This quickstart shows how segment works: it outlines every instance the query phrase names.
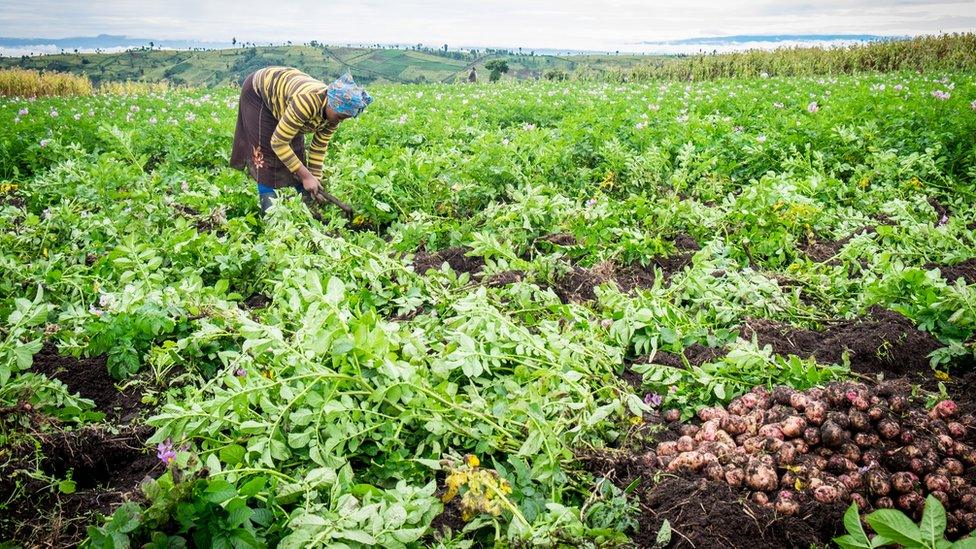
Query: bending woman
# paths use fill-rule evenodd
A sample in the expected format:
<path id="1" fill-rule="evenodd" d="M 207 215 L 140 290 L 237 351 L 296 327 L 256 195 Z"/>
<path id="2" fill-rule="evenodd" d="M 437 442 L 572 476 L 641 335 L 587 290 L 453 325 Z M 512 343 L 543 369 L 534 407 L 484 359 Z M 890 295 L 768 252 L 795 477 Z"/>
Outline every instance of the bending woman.
<path id="1" fill-rule="evenodd" d="M 254 72 L 245 79 L 242 85 L 237 123 L 230 165 L 239 169 L 246 167 L 257 184 L 262 213 L 272 204 L 278 190 L 288 187 L 296 188 L 304 197 L 320 201 L 327 200 L 341 208 L 349 216 L 352 209 L 325 191 L 321 183 L 323 164 L 329 140 L 341 121 L 359 115 L 372 100 L 368 93 L 356 84 L 348 73 L 328 85 L 294 68 L 268 67 Z M 305 133 L 313 134 L 306 161 Z"/>

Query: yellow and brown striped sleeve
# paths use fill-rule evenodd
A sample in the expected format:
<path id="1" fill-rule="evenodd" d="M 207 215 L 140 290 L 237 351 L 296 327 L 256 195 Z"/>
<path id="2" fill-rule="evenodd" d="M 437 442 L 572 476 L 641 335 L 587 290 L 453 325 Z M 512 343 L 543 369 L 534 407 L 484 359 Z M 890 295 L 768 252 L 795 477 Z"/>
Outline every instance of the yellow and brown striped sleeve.
<path id="1" fill-rule="evenodd" d="M 317 112 L 314 94 L 296 94 L 290 100 L 286 106 L 271 138 L 271 146 L 277 156 L 292 173 L 296 173 L 302 164 L 301 160 L 295 155 L 291 148 L 291 142 L 307 123 Z"/>
<path id="2" fill-rule="evenodd" d="M 308 169 L 317 179 L 321 179 L 325 157 L 330 140 L 335 130 L 335 126 L 329 126 L 314 134 L 308 152 Z"/>

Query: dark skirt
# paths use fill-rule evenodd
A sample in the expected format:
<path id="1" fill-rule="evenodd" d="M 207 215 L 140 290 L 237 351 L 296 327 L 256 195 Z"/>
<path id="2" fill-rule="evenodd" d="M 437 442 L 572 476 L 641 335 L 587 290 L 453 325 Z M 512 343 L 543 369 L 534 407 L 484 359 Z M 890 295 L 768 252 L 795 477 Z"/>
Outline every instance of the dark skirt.
<path id="1" fill-rule="evenodd" d="M 278 122 L 263 100 L 253 88 L 253 73 L 244 80 L 240 96 L 238 116 L 230 163 L 232 167 L 239 169 L 247 168 L 250 175 L 257 182 L 267 187 L 276 188 L 292 187 L 299 182 L 299 178 L 288 170 L 272 149 L 270 141 Z M 304 163 L 306 158 L 305 151 L 304 135 L 300 133 L 291 141 L 291 148 L 299 159 Z"/>

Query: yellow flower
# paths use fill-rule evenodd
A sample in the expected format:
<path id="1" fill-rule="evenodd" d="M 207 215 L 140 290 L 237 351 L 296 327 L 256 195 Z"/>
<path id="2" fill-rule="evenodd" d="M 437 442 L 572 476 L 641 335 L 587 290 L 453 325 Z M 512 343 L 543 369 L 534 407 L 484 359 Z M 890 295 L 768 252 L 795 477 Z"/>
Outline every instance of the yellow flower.
<path id="1" fill-rule="evenodd" d="M 949 374 L 946 372 L 938 370 L 934 371 L 934 376 L 937 380 L 942 381 L 948 381 L 950 378 Z"/>
<path id="2" fill-rule="evenodd" d="M 637 416 L 632 416 L 628 419 L 632 425 L 639 425 L 643 423 L 643 419 L 641 417 Z"/>
<path id="3" fill-rule="evenodd" d="M 465 455 L 465 461 L 468 466 L 472 468 L 476 468 L 480 465 L 480 461 L 478 457 L 472 454 Z"/>
<path id="4" fill-rule="evenodd" d="M 805 486 L 803 482 L 799 479 L 796 479 L 794 483 L 794 488 L 798 491 L 799 491 L 803 490 Z"/>
<path id="5" fill-rule="evenodd" d="M 869 186 L 870 182 L 870 179 L 868 175 L 864 175 L 860 180 L 858 184 L 858 185 L 861 189 L 865 189 Z"/>

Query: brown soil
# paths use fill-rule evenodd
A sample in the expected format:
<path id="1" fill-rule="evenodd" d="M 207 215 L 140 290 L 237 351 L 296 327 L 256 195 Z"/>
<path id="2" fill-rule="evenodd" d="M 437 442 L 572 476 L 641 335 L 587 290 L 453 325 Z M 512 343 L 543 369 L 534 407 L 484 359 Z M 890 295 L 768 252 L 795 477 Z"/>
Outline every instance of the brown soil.
<path id="1" fill-rule="evenodd" d="M 438 537 L 449 537 L 462 531 L 466 523 L 461 517 L 461 511 L 456 501 L 450 501 L 444 505 L 444 510 L 432 520 L 430 527 L 430 531 L 433 539 L 438 539 Z"/>
<path id="2" fill-rule="evenodd" d="M 802 357 L 813 357 L 824 363 L 841 363 L 843 351 L 848 350 L 852 371 L 867 374 L 883 374 L 887 377 L 898 377 L 917 372 L 929 371 L 928 354 L 942 346 L 932 335 L 918 330 L 911 320 L 895 312 L 875 306 L 870 309 L 867 316 L 863 319 L 837 323 L 820 332 L 808 330 L 766 319 L 753 319 L 746 321 L 742 329 L 742 337 L 749 338 L 755 336 L 759 345 L 770 345 L 775 353 L 783 355 L 796 355 Z"/>
<path id="3" fill-rule="evenodd" d="M 249 310 L 262 309 L 268 307 L 272 300 L 267 296 L 259 293 L 253 295 L 243 302 L 243 307 Z"/>
<path id="4" fill-rule="evenodd" d="M 484 280 L 484 284 L 490 287 L 500 287 L 522 281 L 525 277 L 525 273 L 523 271 L 513 270 L 505 271 L 488 276 Z"/>
<path id="5" fill-rule="evenodd" d="M 604 283 L 609 279 L 606 272 L 608 267 L 597 267 L 590 269 L 574 266 L 571 271 L 557 278 L 553 290 L 563 303 L 575 302 L 580 303 L 596 299 L 594 287 Z"/>
<path id="6" fill-rule="evenodd" d="M 808 239 L 806 243 L 799 246 L 799 249 L 815 262 L 821 263 L 830 260 L 836 256 L 847 243 L 851 240 L 852 235 L 835 241 L 823 240 L 816 238 Z M 840 263 L 835 259 L 828 264 L 834 265 Z"/>
<path id="7" fill-rule="evenodd" d="M 937 219 L 936 224 L 939 224 L 943 217 L 950 217 L 950 211 L 935 198 L 931 196 L 928 200 L 929 205 L 935 210 Z"/>
<path id="8" fill-rule="evenodd" d="M 546 242 L 561 246 L 572 246 L 577 244 L 577 241 L 574 235 L 566 233 L 554 233 L 538 238 L 536 242 Z"/>
<path id="9" fill-rule="evenodd" d="M 433 253 L 429 253 L 423 250 L 419 250 L 414 254 L 413 263 L 415 272 L 422 275 L 431 269 L 438 270 L 446 262 L 456 273 L 469 273 L 473 275 L 481 271 L 484 266 L 484 259 L 479 257 L 469 257 L 465 255 L 471 249 L 464 247 L 452 247 Z"/>
<path id="10" fill-rule="evenodd" d="M 631 454 L 613 455 L 606 454 L 582 457 L 585 467 L 595 474 L 607 477 L 622 489 L 638 479 L 638 488 L 633 492 L 639 499 L 641 512 L 638 517 L 639 527 L 633 537 L 638 547 L 653 547 L 663 521 L 668 520 L 672 528 L 671 547 L 712 548 L 748 547 L 753 549 L 823 546 L 840 533 L 843 505 L 828 506 L 812 502 L 802 515 L 792 517 L 778 516 L 772 510 L 758 506 L 747 500 L 747 491 L 731 489 L 727 484 L 702 479 L 667 475 L 660 477 L 656 468 L 646 466 L 641 456 Z"/>
<path id="11" fill-rule="evenodd" d="M 690 365 L 697 366 L 718 360 L 726 355 L 727 351 L 722 348 L 710 347 L 697 343 L 685 347 L 681 354 L 664 351 L 657 351 L 652 361 L 649 356 L 638 357 L 633 363 L 651 363 L 680 368 L 684 367 L 683 355 Z"/>
<path id="12" fill-rule="evenodd" d="M 672 240 L 676 247 L 680 251 L 699 251 L 701 248 L 697 241 L 692 237 L 685 233 L 681 233 L 676 236 Z"/>
<path id="13" fill-rule="evenodd" d="M 957 279 L 962 278 L 966 284 L 976 284 L 976 258 L 972 258 L 953 265 L 942 265 L 934 263 L 927 264 L 923 267 L 927 270 L 938 268 L 941 272 L 943 278 L 950 284 L 954 284 Z"/>
<path id="14" fill-rule="evenodd" d="M 40 454 L 39 468 L 43 473 L 57 479 L 71 478 L 76 484 L 74 493 L 66 494 L 26 475 L 37 464 L 34 444 L 28 443 L 0 451 L 3 458 L 0 467 L 0 501 L 11 501 L 11 505 L 0 517 L 0 540 L 10 540 L 29 547 L 74 547 L 85 535 L 85 528 L 98 514 L 109 515 L 123 500 L 140 498 L 139 484 L 147 477 L 158 477 L 164 470 L 163 464 L 146 448 L 145 442 L 152 430 L 146 427 L 128 427 L 115 434 L 94 426 L 73 431 L 63 431 L 41 434 L 36 437 Z M 17 491 L 19 483 L 24 491 Z"/>
<path id="15" fill-rule="evenodd" d="M 102 411 L 110 418 L 125 424 L 137 416 L 142 406 L 141 402 L 142 392 L 137 388 L 128 388 L 122 391 L 116 389 L 116 382 L 110 375 L 107 368 L 105 356 L 80 359 L 59 354 L 56 345 L 50 342 L 46 342 L 40 352 L 35 355 L 33 370 L 50 378 L 59 380 L 65 384 L 71 392 L 92 400 L 98 410 Z"/>
<path id="16" fill-rule="evenodd" d="M 638 264 L 621 267 L 614 274 L 614 279 L 621 291 L 629 293 L 639 288 L 653 288 L 655 277 L 655 267 L 661 269 L 665 282 L 669 282 L 674 275 L 680 272 L 691 262 L 694 253 L 683 253 L 665 257 L 654 257 L 646 267 Z"/>

